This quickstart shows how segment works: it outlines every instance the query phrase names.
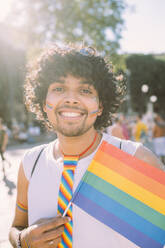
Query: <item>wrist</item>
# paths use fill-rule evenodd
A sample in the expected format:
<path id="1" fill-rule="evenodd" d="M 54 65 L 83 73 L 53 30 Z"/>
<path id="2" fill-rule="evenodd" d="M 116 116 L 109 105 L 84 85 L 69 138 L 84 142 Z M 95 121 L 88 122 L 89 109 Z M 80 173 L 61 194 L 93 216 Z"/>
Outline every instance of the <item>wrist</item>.
<path id="1" fill-rule="evenodd" d="M 17 248 L 22 248 L 21 241 L 21 235 L 22 231 L 21 230 L 18 234 L 17 243 Z"/>

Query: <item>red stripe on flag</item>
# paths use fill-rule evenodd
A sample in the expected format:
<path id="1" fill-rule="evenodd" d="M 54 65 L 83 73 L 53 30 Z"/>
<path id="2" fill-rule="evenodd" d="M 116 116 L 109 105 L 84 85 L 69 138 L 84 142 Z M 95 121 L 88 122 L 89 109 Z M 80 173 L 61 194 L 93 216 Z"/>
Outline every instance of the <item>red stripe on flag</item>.
<path id="1" fill-rule="evenodd" d="M 149 177 L 162 184 L 165 185 L 165 175 L 164 171 L 153 166 L 127 153 L 112 145 L 107 143 L 108 142 L 103 141 L 99 149 L 104 152 L 110 155 L 111 155 L 124 163 L 128 166 L 129 166 Z M 95 157 L 94 158 L 95 160 Z"/>
<path id="2" fill-rule="evenodd" d="M 120 161 L 114 157 L 100 150 L 101 151 L 98 151 L 94 159 L 97 162 L 108 168 L 113 171 L 122 176 L 126 178 L 130 181 L 135 183 L 143 188 L 164 199 L 165 199 L 165 189 L 164 185 L 161 184 L 149 177 L 132 168 L 126 164 L 124 164 L 120 159 Z"/>

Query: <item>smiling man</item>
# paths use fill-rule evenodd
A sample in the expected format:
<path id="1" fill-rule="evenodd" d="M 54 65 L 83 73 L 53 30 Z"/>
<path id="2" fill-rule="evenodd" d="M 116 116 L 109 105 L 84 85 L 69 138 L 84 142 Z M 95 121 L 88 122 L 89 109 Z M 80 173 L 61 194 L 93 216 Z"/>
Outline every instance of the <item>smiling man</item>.
<path id="1" fill-rule="evenodd" d="M 97 55 L 95 51 L 91 48 L 80 48 L 69 47 L 62 49 L 55 46 L 48 49 L 33 66 L 30 67 L 26 78 L 25 89 L 26 104 L 31 111 L 36 114 L 37 118 L 43 122 L 46 127 L 56 132 L 57 136 L 56 140 L 44 146 L 38 146 L 28 151 L 25 155 L 20 166 L 18 177 L 17 197 L 15 215 L 10 233 L 10 240 L 13 247 L 22 247 L 37 248 L 56 247 L 91 248 L 110 247 L 114 248 L 123 247 L 129 247 L 133 248 L 137 246 L 123 237 L 113 230 L 101 223 L 73 203 L 69 209 L 66 218 L 62 216 L 83 176 L 103 141 L 105 141 L 131 155 L 141 159 L 153 166 L 160 168 L 161 164 L 157 158 L 148 150 L 139 143 L 129 141 L 125 141 L 105 134 L 102 130 L 112 123 L 111 116 L 116 112 L 118 107 L 122 102 L 125 86 L 120 77 L 115 77 L 110 66 L 105 61 L 102 57 Z"/>
<path id="2" fill-rule="evenodd" d="M 99 101 L 97 92 L 93 85 L 89 85 L 88 81 L 81 78 L 77 78 L 73 76 L 68 74 L 66 78 L 60 78 L 57 82 L 53 83 L 49 86 L 46 98 L 46 103 L 44 109 L 47 114 L 49 120 L 53 126 L 57 133 L 62 134 L 62 136 L 66 136 L 71 137 L 80 136 L 87 132 L 91 130 L 95 121 L 96 121 L 96 117 L 100 115 L 103 107 L 99 106 Z M 94 110 L 98 111 L 96 115 Z"/>

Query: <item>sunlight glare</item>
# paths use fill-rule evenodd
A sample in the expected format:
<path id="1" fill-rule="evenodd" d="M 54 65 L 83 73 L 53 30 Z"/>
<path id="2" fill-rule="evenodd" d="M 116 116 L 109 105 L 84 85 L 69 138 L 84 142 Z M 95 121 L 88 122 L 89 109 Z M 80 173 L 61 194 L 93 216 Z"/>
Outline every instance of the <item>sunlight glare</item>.
<path id="1" fill-rule="evenodd" d="M 14 0 L 4 0 L 6 1 L 2 1 L 0 5 L 0 22 L 3 21 L 9 12 L 13 3 Z"/>

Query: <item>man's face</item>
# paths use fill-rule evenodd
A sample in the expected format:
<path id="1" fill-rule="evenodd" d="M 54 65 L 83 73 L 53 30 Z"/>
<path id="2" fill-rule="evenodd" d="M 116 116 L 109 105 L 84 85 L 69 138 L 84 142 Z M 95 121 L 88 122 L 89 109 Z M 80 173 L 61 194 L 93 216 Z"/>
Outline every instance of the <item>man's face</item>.
<path id="1" fill-rule="evenodd" d="M 79 78 L 74 77 L 70 75 L 66 77 L 62 78 L 57 82 L 52 83 L 49 87 L 48 90 L 45 103 L 44 110 L 47 114 L 49 120 L 52 125 L 57 132 L 69 137 L 78 136 L 83 134 L 93 127 L 94 124 L 98 115 L 101 115 L 102 109 L 97 92 L 93 86 L 88 84 L 87 79 Z"/>

